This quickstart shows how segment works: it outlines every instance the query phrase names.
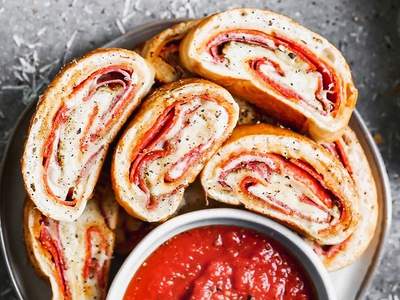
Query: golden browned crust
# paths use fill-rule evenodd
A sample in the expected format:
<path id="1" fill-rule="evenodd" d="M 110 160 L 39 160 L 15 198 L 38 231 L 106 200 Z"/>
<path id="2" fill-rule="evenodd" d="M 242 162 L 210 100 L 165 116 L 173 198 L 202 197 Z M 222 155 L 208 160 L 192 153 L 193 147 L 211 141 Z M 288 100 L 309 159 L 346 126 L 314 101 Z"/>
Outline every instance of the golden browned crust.
<path id="1" fill-rule="evenodd" d="M 234 94 L 256 105 L 272 116 L 276 118 L 286 125 L 307 133 L 317 140 L 333 140 L 339 137 L 347 125 L 357 100 L 358 92 L 351 77 L 349 67 L 338 50 L 321 36 L 310 31 L 287 17 L 266 10 L 244 9 L 234 9 L 210 16 L 201 20 L 197 26 L 189 32 L 183 40 L 180 47 L 180 58 L 183 65 L 192 72 L 223 85 Z M 321 120 L 301 107 L 262 85 L 257 83 L 256 80 L 245 77 L 236 73 L 224 74 L 201 56 L 205 53 L 201 50 L 206 47 L 209 39 L 216 34 L 225 30 L 256 28 L 248 27 L 250 22 L 261 31 L 262 24 L 269 24 L 268 20 L 273 20 L 270 26 L 264 25 L 265 30 L 272 28 L 275 23 L 284 22 L 282 32 L 289 26 L 310 36 L 309 42 L 318 43 L 323 43 L 319 49 L 326 49 L 318 54 L 323 57 L 324 61 L 340 66 L 340 73 L 347 77 L 339 78 L 342 89 L 343 97 L 336 116 L 332 119 Z M 290 34 L 290 29 L 285 32 Z M 259 22 L 258 26 L 253 24 Z"/>
<path id="2" fill-rule="evenodd" d="M 351 171 L 350 176 L 353 178 L 355 186 L 359 196 L 359 203 L 360 219 L 356 229 L 350 237 L 332 254 L 327 254 L 322 251 L 316 251 L 320 256 L 324 264 L 329 271 L 334 271 L 350 265 L 362 255 L 370 243 L 375 233 L 378 217 L 379 206 L 377 198 L 377 193 L 375 181 L 373 176 L 366 156 L 359 142 L 355 133 L 348 127 L 344 132 L 338 143 L 342 143 L 342 148 L 349 164 Z"/>
<path id="3" fill-rule="evenodd" d="M 132 202 L 137 202 L 132 200 L 133 195 L 128 196 L 129 185 L 126 180 L 127 174 L 127 169 L 126 165 L 132 162 L 125 161 L 127 152 L 132 151 L 132 146 L 128 142 L 132 129 L 138 136 L 132 141 L 136 144 L 140 142 L 141 135 L 148 130 L 152 123 L 165 109 L 176 101 L 178 93 L 182 93 L 180 89 L 204 87 L 203 92 L 217 93 L 222 105 L 227 109 L 229 116 L 228 127 L 223 136 L 223 140 L 215 142 L 216 144 L 210 148 L 209 152 L 201 157 L 200 165 L 204 165 L 208 157 L 217 150 L 215 145 L 220 145 L 229 135 L 237 121 L 238 115 L 238 107 L 234 100 L 226 90 L 214 83 L 201 79 L 184 79 L 171 83 L 165 85 L 156 90 L 146 99 L 138 112 L 121 137 L 115 150 L 113 156 L 111 170 L 111 177 L 113 189 L 118 203 L 132 216 L 145 221 L 156 222 L 163 221 L 170 217 L 177 210 L 171 208 L 171 212 L 162 217 L 161 216 L 152 218 L 143 212 L 139 213 L 137 205 L 134 209 Z M 184 185 L 185 187 L 195 179 L 196 175 L 190 173 L 185 175 Z M 178 202 L 172 201 L 174 205 L 179 204 L 180 199 Z M 148 116 L 149 111 L 152 111 L 152 117 Z"/>
<path id="4" fill-rule="evenodd" d="M 73 68 L 74 68 L 78 61 L 82 60 L 95 54 L 100 53 L 104 53 L 111 52 L 116 50 L 120 50 L 125 51 L 124 49 L 110 48 L 98 48 L 87 53 L 80 58 L 79 59 L 75 59 L 70 62 L 62 67 L 53 79 L 49 84 L 44 91 L 42 95 L 40 95 L 38 101 L 36 105 L 36 111 L 37 111 L 40 106 L 44 105 L 43 101 L 54 87 L 57 85 L 64 73 Z M 33 123 L 36 117 L 36 112 L 35 113 L 30 120 L 27 132 L 29 133 L 31 129 Z M 24 175 L 25 161 L 24 155 L 21 158 L 21 164 L 22 172 Z M 24 148 L 25 148 L 27 140 L 28 135 L 26 135 L 24 143 Z M 23 184 L 26 184 L 25 180 Z M 27 191 L 27 187 L 25 186 L 25 187 Z M 28 195 L 29 197 L 29 192 Z"/>
<path id="5" fill-rule="evenodd" d="M 49 280 L 48 276 L 44 273 L 35 257 L 33 247 L 33 238 L 29 230 L 29 219 L 28 221 L 29 216 L 32 212 L 32 211 L 36 209 L 32 201 L 27 197 L 25 200 L 24 206 L 23 219 L 23 225 L 24 239 L 28 257 L 31 263 L 38 275 L 44 279 Z"/>
<path id="6" fill-rule="evenodd" d="M 265 215 L 287 225 L 296 231 L 313 240 L 317 240 L 321 244 L 335 244 L 339 243 L 345 239 L 355 230 L 358 220 L 358 205 L 357 195 L 350 177 L 343 167 L 330 152 L 320 145 L 308 138 L 292 131 L 267 124 L 256 124 L 252 125 L 241 125 L 236 127 L 231 136 L 208 163 L 203 170 L 201 176 L 202 185 L 206 194 L 213 199 L 235 205 L 243 205 L 248 209 L 252 210 Z M 244 141 L 238 141 L 244 138 L 253 136 L 264 136 L 275 137 L 279 139 L 286 137 L 296 139 L 296 146 L 290 151 L 291 143 L 282 141 L 282 154 L 291 158 L 291 153 L 296 153 L 296 159 L 303 158 L 305 162 L 309 163 L 319 172 L 323 171 L 324 185 L 340 194 L 336 195 L 344 200 L 343 206 L 346 210 L 346 220 L 341 220 L 342 224 L 334 225 L 334 229 L 324 230 L 320 233 L 313 235 L 307 230 L 288 218 L 283 218 L 280 216 L 275 216 L 269 212 L 269 208 L 259 205 L 251 200 L 242 203 L 239 194 L 235 201 L 232 201 L 213 189 L 219 189 L 214 184 L 216 173 L 213 172 L 219 167 L 218 162 L 222 161 L 235 153 L 235 147 L 244 147 L 244 149 L 255 151 L 251 145 L 246 146 Z M 276 139 L 274 147 L 279 147 L 280 141 Z M 306 149 L 313 149 L 305 157 Z M 313 155 L 318 153 L 318 158 Z M 301 150 L 305 145 L 308 146 Z M 338 234 L 334 235 L 337 230 Z M 276 153 L 271 149 L 272 153 Z M 315 160 L 314 165 L 312 160 Z"/>
<path id="7" fill-rule="evenodd" d="M 130 50 L 117 48 L 99 48 L 84 55 L 79 59 L 72 61 L 63 67 L 54 78 L 39 98 L 35 112 L 32 117 L 28 129 L 28 134 L 24 143 L 25 152 L 21 159 L 21 170 L 24 180 L 24 186 L 31 200 L 33 200 L 42 213 L 49 217 L 60 220 L 67 220 L 72 221 L 78 217 L 77 211 L 70 209 L 61 216 L 48 209 L 43 209 L 40 204 L 37 196 L 34 196 L 34 189 L 28 175 L 32 170 L 27 165 L 29 160 L 34 159 L 32 153 L 27 156 L 26 152 L 28 147 L 29 136 L 31 135 L 33 125 L 40 119 L 48 118 L 50 113 L 46 108 L 49 104 L 44 100 L 48 98 L 61 98 L 61 94 L 65 92 L 64 87 L 69 90 L 75 87 L 79 76 L 83 76 L 90 66 L 86 66 L 91 59 L 97 59 L 97 55 L 101 55 L 98 59 L 97 65 L 105 64 L 104 67 L 113 64 L 108 62 L 103 62 L 100 60 L 107 56 L 112 57 L 119 57 L 125 61 L 119 64 L 131 67 L 130 62 L 134 67 L 138 64 L 145 64 L 151 74 L 146 75 L 146 78 L 141 78 L 144 82 L 143 86 L 139 87 L 140 94 L 139 98 L 135 95 L 132 97 L 137 98 L 135 105 L 129 104 L 128 109 L 123 112 L 120 119 L 117 123 L 122 122 L 128 118 L 129 114 L 139 103 L 141 99 L 150 87 L 153 82 L 150 78 L 154 75 L 152 67 L 142 58 L 136 53 Z M 92 195 L 89 195 L 83 202 L 79 198 L 73 209 L 78 208 L 82 212 L 82 206 L 84 206 L 87 200 Z M 96 167 L 91 174 L 96 182 L 99 177 L 101 168 Z M 41 128 L 37 135 L 37 139 L 46 139 L 46 133 L 42 131 L 46 128 Z M 105 153 L 107 153 L 110 143 L 106 143 L 103 148 L 104 155 L 99 160 L 101 165 L 104 159 Z M 141 70 L 136 70 L 140 75 L 147 71 L 143 69 Z M 73 70 L 79 66 L 79 70 L 75 71 Z M 53 102 L 52 106 L 59 105 Z M 130 57 L 132 60 L 128 63 Z M 72 74 L 72 76 L 66 75 L 67 74 Z"/>
<path id="8" fill-rule="evenodd" d="M 66 279 L 71 299 L 91 299 L 101 294 L 101 299 L 105 297 L 104 290 L 97 286 L 98 282 L 94 283 L 89 283 L 84 280 L 82 273 L 76 275 L 70 272 L 83 272 L 86 257 L 87 235 L 86 230 L 94 226 L 100 229 L 106 240 L 107 245 L 106 252 L 108 257 L 104 263 L 104 283 L 108 282 L 108 273 L 111 261 L 111 257 L 115 242 L 115 234 L 114 232 L 118 216 L 118 209 L 109 186 L 97 186 L 94 198 L 88 204 L 83 215 L 78 220 L 71 222 L 57 222 L 57 227 L 61 238 L 64 242 L 62 250 L 67 268 Z M 56 278 L 56 270 L 53 263 L 52 258 L 49 254 L 40 244 L 39 238 L 41 230 L 41 218 L 45 216 L 36 208 L 32 201 L 27 198 L 24 207 L 24 239 L 28 256 L 36 272 L 50 283 L 53 295 L 53 299 L 63 299 L 62 290 Z M 107 207 L 109 211 L 103 211 Z M 78 249 L 74 247 L 83 248 Z"/>
<path id="9" fill-rule="evenodd" d="M 312 140 L 305 136 L 290 130 L 284 128 L 278 127 L 269 124 L 261 123 L 259 124 L 247 124 L 241 125 L 236 127 L 231 136 L 226 142 L 225 144 L 231 143 L 240 138 L 244 136 L 253 135 L 264 135 L 262 134 L 277 135 L 290 137 L 294 137 L 303 141 L 309 142 L 313 142 Z M 322 147 L 320 147 L 322 151 L 327 151 Z"/>
<path id="10" fill-rule="evenodd" d="M 180 42 L 189 30 L 191 30 L 200 21 L 196 20 L 187 21 L 179 23 L 161 32 L 146 42 L 143 47 L 142 54 L 154 67 L 156 72 L 156 79 L 163 83 L 169 83 L 177 80 L 183 77 L 189 77 L 190 73 L 182 67 L 180 65 L 176 66 L 165 60 L 160 53 L 167 44 L 171 42 Z"/>

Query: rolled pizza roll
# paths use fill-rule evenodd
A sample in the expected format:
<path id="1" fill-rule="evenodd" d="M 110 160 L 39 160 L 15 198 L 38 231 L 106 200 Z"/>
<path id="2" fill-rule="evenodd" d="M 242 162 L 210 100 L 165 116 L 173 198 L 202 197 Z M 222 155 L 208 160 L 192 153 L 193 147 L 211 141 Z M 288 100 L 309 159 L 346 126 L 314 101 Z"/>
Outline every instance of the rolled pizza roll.
<path id="1" fill-rule="evenodd" d="M 358 220 L 357 201 L 357 194 L 354 188 L 352 180 L 343 166 L 327 151 L 323 147 L 304 137 L 287 130 L 265 124 L 237 126 L 231 137 L 206 164 L 201 176 L 201 181 L 207 196 L 219 201 L 235 205 L 243 205 L 248 209 L 261 213 L 285 224 L 323 245 L 338 244 L 347 238 L 354 230 Z"/>
<path id="2" fill-rule="evenodd" d="M 188 31 L 194 27 L 198 22 L 198 19 L 185 22 L 179 23 L 163 31 L 145 43 L 142 52 L 143 56 L 155 67 L 157 80 L 163 83 L 169 83 L 185 77 L 189 77 L 190 73 L 181 66 L 179 60 L 179 44 Z"/>
<path id="3" fill-rule="evenodd" d="M 230 135 L 238 120 L 238 106 L 228 91 L 221 87 L 208 81 L 197 79 L 185 79 L 165 86 L 159 89 L 148 98 L 117 144 L 112 163 L 112 181 L 117 200 L 129 214 L 143 220 L 153 222 L 164 220 L 173 214 L 177 209 L 182 201 L 184 190 L 193 181 L 207 161 Z"/>
<path id="4" fill-rule="evenodd" d="M 25 240 L 30 258 L 39 273 L 48 279 L 50 283 L 54 300 L 93 299 L 105 299 L 109 268 L 114 246 L 114 231 L 117 221 L 118 208 L 110 188 L 102 187 L 95 192 L 94 199 L 90 200 L 83 213 L 76 221 L 68 222 L 56 221 L 44 215 L 34 206 L 33 202 L 27 199 L 24 212 L 24 222 Z"/>
<path id="5" fill-rule="evenodd" d="M 63 221 L 73 221 L 81 215 L 97 181 L 100 170 L 109 145 L 128 117 L 153 84 L 154 72 L 152 68 L 144 59 L 134 52 L 122 49 L 111 48 L 109 49 L 98 49 L 71 63 L 58 74 L 41 97 L 31 123 L 22 159 L 22 171 L 26 189 L 31 199 L 42 213 L 53 219 Z"/>
<path id="6" fill-rule="evenodd" d="M 355 230 L 349 237 L 340 244 L 328 246 L 323 246 L 313 243 L 314 249 L 320 256 L 329 271 L 334 271 L 344 267 L 355 261 L 366 250 L 374 235 L 378 217 L 378 207 L 376 186 L 371 171 L 368 161 L 360 144 L 355 134 L 350 128 L 346 128 L 342 137 L 335 142 L 321 144 L 337 157 L 346 169 L 353 180 L 359 196 L 359 221 Z"/>
<path id="7" fill-rule="evenodd" d="M 308 133 L 314 138 L 320 140 L 333 140 L 339 137 L 342 130 L 346 127 L 357 100 L 357 91 L 354 86 L 349 68 L 341 53 L 324 38 L 303 27 L 286 17 L 266 10 L 240 8 L 216 14 L 204 19 L 192 30 L 188 33 L 181 43 L 180 50 L 180 58 L 183 66 L 189 70 L 224 86 L 234 94 L 239 96 L 258 106 L 282 122 Z"/>

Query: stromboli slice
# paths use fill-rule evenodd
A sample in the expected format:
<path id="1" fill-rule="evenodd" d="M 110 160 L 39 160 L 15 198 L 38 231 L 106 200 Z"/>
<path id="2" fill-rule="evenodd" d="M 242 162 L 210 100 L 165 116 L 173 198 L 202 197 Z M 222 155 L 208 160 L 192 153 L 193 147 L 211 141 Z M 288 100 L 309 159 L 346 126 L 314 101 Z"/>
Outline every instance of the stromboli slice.
<path id="1" fill-rule="evenodd" d="M 89 53 L 80 59 L 69 64 L 54 79 L 41 97 L 32 120 L 22 159 L 22 171 L 26 189 L 30 197 L 41 212 L 54 220 L 69 221 L 77 219 L 85 208 L 87 200 L 91 195 L 109 145 L 128 117 L 153 84 L 154 72 L 151 66 L 135 52 L 123 49 L 112 48 L 108 49 L 99 49 Z"/>
<path id="2" fill-rule="evenodd" d="M 195 26 L 198 22 L 198 19 L 185 22 L 179 23 L 161 32 L 145 43 L 142 52 L 143 56 L 155 67 L 156 75 L 157 80 L 163 83 L 169 83 L 185 77 L 189 77 L 190 73 L 181 66 L 179 60 L 179 46 L 180 42 L 187 32 Z"/>
<path id="3" fill-rule="evenodd" d="M 366 250 L 374 235 L 378 217 L 378 207 L 376 186 L 367 159 L 361 146 L 355 134 L 350 128 L 346 128 L 341 138 L 334 142 L 330 143 L 324 143 L 323 146 L 333 153 L 341 162 L 352 178 L 359 195 L 359 221 L 355 230 L 347 239 L 338 245 L 322 247 L 313 242 L 314 250 L 319 254 L 328 270 L 333 271 L 345 267 L 353 262 Z"/>
<path id="4" fill-rule="evenodd" d="M 238 120 L 238 106 L 228 91 L 221 87 L 208 81 L 197 79 L 185 79 L 165 86 L 157 90 L 146 100 L 136 116 L 130 124 L 118 143 L 112 162 L 112 177 L 113 187 L 118 201 L 130 215 L 135 216 L 143 220 L 154 222 L 166 219 L 176 211 L 182 201 L 184 191 L 187 185 L 193 181 L 211 156 L 228 137 L 231 133 Z"/>
<path id="5" fill-rule="evenodd" d="M 288 130 L 264 124 L 257 125 L 242 125 L 237 127 L 230 138 L 207 163 L 201 175 L 201 181 L 207 196 L 221 202 L 236 205 L 242 204 L 248 209 L 264 214 L 292 227 L 322 245 L 338 244 L 347 238 L 354 230 L 357 223 L 358 214 L 357 207 L 357 195 L 350 177 L 342 165 L 327 151 L 323 147 L 304 137 Z"/>
<path id="6" fill-rule="evenodd" d="M 83 213 L 75 222 L 62 222 L 51 219 L 40 213 L 31 200 L 26 200 L 24 212 L 24 222 L 25 240 L 31 261 L 39 272 L 48 279 L 51 285 L 54 300 L 93 299 L 104 299 L 106 292 L 109 268 L 114 246 L 114 231 L 117 220 L 118 207 L 113 196 L 111 189 L 106 187 L 97 188 L 94 197 L 88 204 Z"/>
<path id="7" fill-rule="evenodd" d="M 357 91 L 353 83 L 348 65 L 340 52 L 324 38 L 303 27 L 286 17 L 266 10 L 248 9 L 234 9 L 207 17 L 188 33 L 181 43 L 180 50 L 180 58 L 183 65 L 189 70 L 224 86 L 233 93 L 257 105 L 282 122 L 308 132 L 315 139 L 334 140 L 347 125 L 357 99 Z"/>

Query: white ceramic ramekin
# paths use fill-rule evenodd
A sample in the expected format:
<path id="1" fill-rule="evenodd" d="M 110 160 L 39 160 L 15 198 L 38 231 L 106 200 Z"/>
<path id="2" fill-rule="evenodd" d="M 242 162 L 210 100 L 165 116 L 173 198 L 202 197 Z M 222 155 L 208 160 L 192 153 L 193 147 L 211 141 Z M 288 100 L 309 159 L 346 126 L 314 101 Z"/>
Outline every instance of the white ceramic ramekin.
<path id="1" fill-rule="evenodd" d="M 107 300 L 118 300 L 122 299 L 129 284 L 134 274 L 149 255 L 163 243 L 172 237 L 180 233 L 194 228 L 211 225 L 233 225 L 253 229 L 278 242 L 301 264 L 309 279 L 313 286 L 315 296 L 317 300 L 336 299 L 328 274 L 320 260 L 310 247 L 295 233 L 283 226 L 271 220 L 256 214 L 241 210 L 233 209 L 220 208 L 218 209 L 208 209 L 196 211 L 178 216 L 170 220 L 159 226 L 147 235 L 134 249 L 129 255 L 119 270 L 112 283 L 107 296 Z"/>

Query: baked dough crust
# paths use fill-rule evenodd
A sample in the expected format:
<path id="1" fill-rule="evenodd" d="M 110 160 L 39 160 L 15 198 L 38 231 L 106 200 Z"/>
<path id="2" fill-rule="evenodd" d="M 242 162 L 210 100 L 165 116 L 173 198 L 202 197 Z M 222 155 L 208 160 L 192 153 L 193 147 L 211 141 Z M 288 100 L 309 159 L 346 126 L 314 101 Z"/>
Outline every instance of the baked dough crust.
<path id="1" fill-rule="evenodd" d="M 344 242 L 332 247 L 321 248 L 317 244 L 313 244 L 315 250 L 320 256 L 329 271 L 334 271 L 351 264 L 362 255 L 370 243 L 375 233 L 378 217 L 378 211 L 379 207 L 377 199 L 377 194 L 376 185 L 366 156 L 355 134 L 350 128 L 346 128 L 341 138 L 337 141 L 335 147 L 340 149 L 336 151 L 339 159 L 346 168 L 353 180 L 359 196 L 359 221 L 355 230 Z"/>
<path id="2" fill-rule="evenodd" d="M 120 139 L 116 147 L 112 163 L 112 181 L 117 200 L 127 213 L 142 220 L 153 222 L 161 221 L 166 219 L 176 212 L 182 201 L 185 188 L 192 183 L 207 161 L 230 135 L 237 122 L 239 109 L 236 103 L 227 90 L 209 81 L 198 79 L 184 79 L 165 86 L 155 91 L 145 102 Z"/>
<path id="3" fill-rule="evenodd" d="M 31 121 L 21 163 L 25 187 L 29 196 L 41 212 L 52 219 L 63 221 L 74 221 L 81 215 L 97 181 L 109 145 L 126 120 L 150 89 L 154 80 L 154 70 L 142 57 L 132 51 L 115 48 L 95 50 L 72 62 L 62 69 L 50 84 L 41 97 Z"/>
<path id="4" fill-rule="evenodd" d="M 114 231 L 118 216 L 118 207 L 109 186 L 98 186 L 93 198 L 88 203 L 83 213 L 75 222 L 61 222 L 52 220 L 41 213 L 30 199 L 26 199 L 24 210 L 24 228 L 25 242 L 30 260 L 38 273 L 50 282 L 54 300 L 71 299 L 105 299 L 108 277 L 108 272 L 113 251 L 115 236 Z M 45 234 L 43 230 L 47 230 L 53 243 L 58 244 L 59 257 L 64 267 L 63 274 L 65 282 L 65 288 L 62 282 L 52 255 L 41 242 Z M 89 247 L 100 266 L 97 272 L 91 273 L 87 254 Z M 85 267 L 90 269 L 85 278 Z M 95 233 L 94 237 L 88 235 Z"/>
<path id="5" fill-rule="evenodd" d="M 191 30 L 200 20 L 190 20 L 192 21 L 182 22 L 177 24 L 161 32 L 145 43 L 142 52 L 143 57 L 154 66 L 157 80 L 162 83 L 170 83 L 182 78 L 186 78 L 192 76 L 191 73 L 184 69 L 179 63 L 179 46 L 180 42 L 190 29 Z"/>
<path id="6" fill-rule="evenodd" d="M 334 140 L 339 137 L 348 123 L 355 106 L 358 92 L 353 83 L 349 67 L 341 53 L 325 39 L 286 17 L 266 10 L 239 8 L 215 14 L 204 19 L 185 36 L 180 46 L 180 58 L 184 67 L 190 71 L 224 86 L 234 94 L 256 105 L 283 123 L 307 133 L 317 140 Z"/>
<path id="7" fill-rule="evenodd" d="M 347 172 L 331 153 L 321 146 L 309 139 L 292 131 L 265 124 L 238 126 L 227 141 L 209 161 L 202 172 L 201 179 L 202 185 L 207 196 L 218 201 L 234 205 L 244 205 L 247 209 L 255 211 L 277 220 L 285 224 L 322 245 L 333 245 L 342 242 L 354 231 L 358 220 L 358 199 L 352 180 Z M 326 197 L 333 202 L 321 201 Z M 317 183 L 319 188 L 313 188 Z"/>

